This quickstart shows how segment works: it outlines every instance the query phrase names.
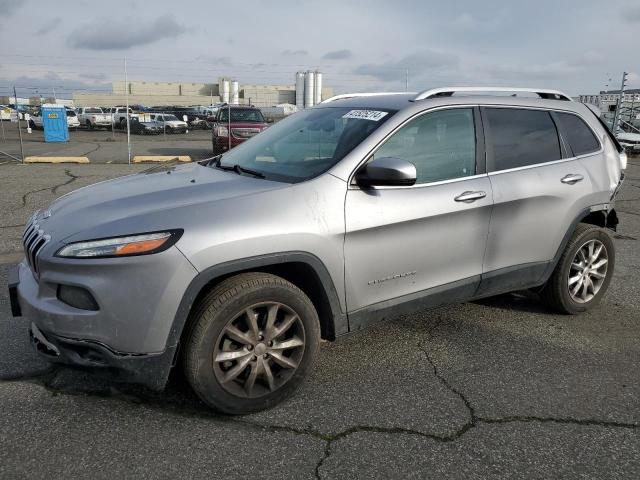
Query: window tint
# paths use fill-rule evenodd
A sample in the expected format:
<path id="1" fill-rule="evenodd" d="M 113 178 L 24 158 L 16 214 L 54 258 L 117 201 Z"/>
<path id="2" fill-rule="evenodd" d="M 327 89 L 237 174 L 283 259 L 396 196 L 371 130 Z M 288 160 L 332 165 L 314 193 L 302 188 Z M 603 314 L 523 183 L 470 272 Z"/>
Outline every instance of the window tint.
<path id="1" fill-rule="evenodd" d="M 568 142 L 573 152 L 576 156 L 596 151 L 600 148 L 599 142 L 584 121 L 576 115 L 556 112 L 554 114 L 564 139 Z"/>
<path id="2" fill-rule="evenodd" d="M 485 111 L 489 129 L 489 137 L 487 141 L 488 150 L 493 149 L 493 171 L 501 170 L 537 164 L 561 159 L 560 145 L 556 128 L 549 113 L 545 111 L 508 108 L 487 108 Z"/>
<path id="3" fill-rule="evenodd" d="M 390 157 L 396 157 L 411 162 L 416 166 L 417 174 L 416 184 L 433 182 L 475 175 L 476 142 L 473 109 L 449 109 L 426 114 L 410 122 L 391 136 L 375 153 L 375 158 Z"/>

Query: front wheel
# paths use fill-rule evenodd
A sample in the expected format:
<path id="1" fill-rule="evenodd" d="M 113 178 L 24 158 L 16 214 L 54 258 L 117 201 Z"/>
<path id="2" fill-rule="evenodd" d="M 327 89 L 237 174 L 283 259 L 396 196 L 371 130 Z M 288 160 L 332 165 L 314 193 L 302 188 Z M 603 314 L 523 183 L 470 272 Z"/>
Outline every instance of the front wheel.
<path id="1" fill-rule="evenodd" d="M 318 315 L 310 299 L 296 286 L 280 277 L 264 273 L 246 273 L 224 280 L 206 296 L 194 313 L 190 330 L 186 337 L 184 359 L 185 374 L 190 384 L 199 397 L 212 408 L 227 414 L 243 414 L 270 408 L 288 397 L 302 382 L 311 368 L 318 349 L 320 334 Z"/>
<path id="2" fill-rule="evenodd" d="M 605 229 L 589 224 L 579 224 L 567 245 L 551 277 L 542 289 L 541 296 L 544 302 L 556 311 L 568 314 L 575 314 L 584 312 L 599 303 L 606 291 L 611 281 L 615 262 L 615 248 L 611 237 Z"/>

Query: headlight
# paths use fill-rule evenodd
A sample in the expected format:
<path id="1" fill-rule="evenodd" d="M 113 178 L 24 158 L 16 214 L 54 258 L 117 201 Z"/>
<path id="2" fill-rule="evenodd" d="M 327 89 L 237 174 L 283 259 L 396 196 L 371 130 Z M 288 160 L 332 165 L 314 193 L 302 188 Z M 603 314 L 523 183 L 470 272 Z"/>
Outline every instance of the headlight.
<path id="1" fill-rule="evenodd" d="M 216 135 L 219 136 L 225 137 L 228 136 L 228 128 L 226 127 L 218 126 L 217 128 Z"/>
<path id="2" fill-rule="evenodd" d="M 67 258 L 104 258 L 128 256 L 143 255 L 157 253 L 166 250 L 176 243 L 182 234 L 183 230 L 172 230 L 170 231 L 149 233 L 79 242 L 66 245 L 57 252 L 55 256 Z"/>

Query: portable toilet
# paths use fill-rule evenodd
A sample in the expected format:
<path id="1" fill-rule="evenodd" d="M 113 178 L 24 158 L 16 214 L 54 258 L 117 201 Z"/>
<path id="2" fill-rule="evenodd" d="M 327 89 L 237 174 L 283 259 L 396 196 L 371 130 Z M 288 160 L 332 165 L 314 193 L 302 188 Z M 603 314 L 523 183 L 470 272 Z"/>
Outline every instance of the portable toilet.
<path id="1" fill-rule="evenodd" d="M 43 127 L 44 131 L 44 136 L 45 142 L 65 142 L 69 140 L 66 110 L 65 105 L 53 104 L 44 104 L 41 109 Z"/>

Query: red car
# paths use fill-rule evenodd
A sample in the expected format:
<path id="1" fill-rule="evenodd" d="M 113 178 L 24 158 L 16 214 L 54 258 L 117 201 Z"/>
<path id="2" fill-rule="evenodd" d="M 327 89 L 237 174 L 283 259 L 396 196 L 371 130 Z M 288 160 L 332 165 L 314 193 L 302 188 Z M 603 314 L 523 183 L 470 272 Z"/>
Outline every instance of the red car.
<path id="1" fill-rule="evenodd" d="M 268 126 L 261 112 L 258 108 L 251 106 L 243 106 L 237 105 L 231 106 L 225 105 L 220 107 L 216 115 L 208 120 L 213 123 L 212 134 L 212 140 L 213 154 L 216 155 L 228 150 L 236 146 L 267 128 Z"/>

